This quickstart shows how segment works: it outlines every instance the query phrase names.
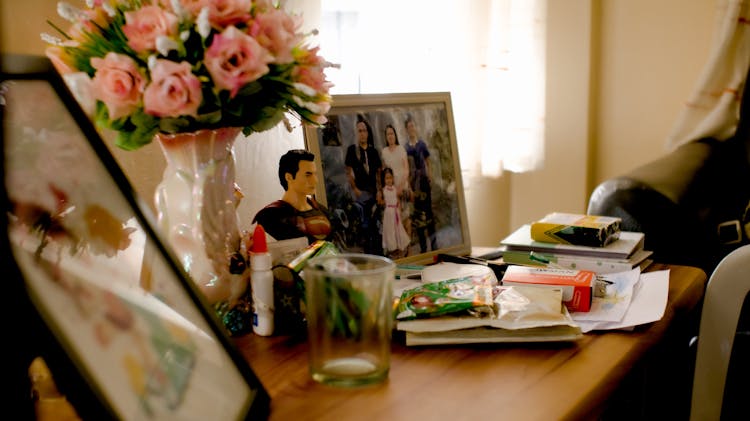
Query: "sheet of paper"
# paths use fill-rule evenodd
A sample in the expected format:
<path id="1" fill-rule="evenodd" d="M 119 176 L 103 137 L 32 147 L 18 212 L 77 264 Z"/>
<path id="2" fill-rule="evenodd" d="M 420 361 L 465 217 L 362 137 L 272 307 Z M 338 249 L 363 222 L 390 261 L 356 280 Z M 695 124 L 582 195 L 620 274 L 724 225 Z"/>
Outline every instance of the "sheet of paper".
<path id="1" fill-rule="evenodd" d="M 580 326 L 584 333 L 594 330 L 602 330 L 625 329 L 639 325 L 654 322 L 660 320 L 663 316 L 667 301 L 669 285 L 669 270 L 654 271 L 640 274 L 640 280 L 635 288 L 630 306 L 622 319 L 618 322 L 596 321 L 576 321 Z"/>
<path id="2" fill-rule="evenodd" d="M 594 297 L 592 301 L 592 305 L 589 312 L 575 312 L 571 313 L 572 318 L 577 322 L 586 321 L 605 321 L 614 322 L 621 321 L 630 307 L 635 286 L 639 281 L 641 272 L 638 267 L 632 270 L 623 272 L 599 275 L 598 277 L 608 283 L 605 297 Z"/>

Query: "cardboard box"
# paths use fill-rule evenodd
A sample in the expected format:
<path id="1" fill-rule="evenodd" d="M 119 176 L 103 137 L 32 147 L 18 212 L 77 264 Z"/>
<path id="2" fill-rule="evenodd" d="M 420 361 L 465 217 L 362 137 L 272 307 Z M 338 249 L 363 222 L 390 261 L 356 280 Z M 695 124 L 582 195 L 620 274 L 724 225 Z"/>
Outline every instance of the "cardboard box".
<path id="1" fill-rule="evenodd" d="M 619 239 L 621 219 L 616 217 L 561 213 L 556 212 L 547 215 L 542 219 L 531 224 L 531 238 L 535 241 L 595 247 L 603 247 Z"/>
<path id="2" fill-rule="evenodd" d="M 530 285 L 544 287 L 552 287 L 561 288 L 563 293 L 563 303 L 572 312 L 586 312 L 590 310 L 594 292 L 594 287 L 596 274 L 590 271 L 542 268 L 513 265 L 507 267 L 502 280 L 502 285 Z"/>

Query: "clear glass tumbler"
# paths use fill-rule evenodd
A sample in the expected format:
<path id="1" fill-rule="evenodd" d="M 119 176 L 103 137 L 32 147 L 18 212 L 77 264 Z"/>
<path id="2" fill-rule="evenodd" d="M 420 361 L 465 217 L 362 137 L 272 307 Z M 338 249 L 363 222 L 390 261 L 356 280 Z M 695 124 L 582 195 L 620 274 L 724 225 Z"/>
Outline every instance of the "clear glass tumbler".
<path id="1" fill-rule="evenodd" d="M 329 255 L 311 259 L 306 265 L 302 273 L 305 282 L 306 314 L 308 329 L 310 374 L 315 381 L 336 386 L 359 386 L 381 382 L 387 378 L 390 366 L 391 338 L 393 322 L 393 282 L 395 274 L 395 262 L 382 256 L 348 253 L 350 254 Z"/>

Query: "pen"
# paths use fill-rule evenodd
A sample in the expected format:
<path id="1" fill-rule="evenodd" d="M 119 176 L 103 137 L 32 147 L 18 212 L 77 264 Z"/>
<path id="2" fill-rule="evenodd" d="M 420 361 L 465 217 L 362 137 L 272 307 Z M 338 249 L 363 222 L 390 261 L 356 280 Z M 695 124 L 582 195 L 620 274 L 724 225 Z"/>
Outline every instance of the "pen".
<path id="1" fill-rule="evenodd" d="M 536 262 L 540 263 L 550 268 L 557 269 L 566 269 L 566 268 L 553 262 L 549 259 L 532 251 L 529 254 L 529 259 Z"/>
<path id="2" fill-rule="evenodd" d="M 440 253 L 436 257 L 436 262 L 448 262 L 462 264 L 477 264 L 489 267 L 495 274 L 498 279 L 502 279 L 503 276 L 508 265 L 506 264 L 491 263 L 484 259 L 476 257 L 464 256 L 458 256 Z"/>

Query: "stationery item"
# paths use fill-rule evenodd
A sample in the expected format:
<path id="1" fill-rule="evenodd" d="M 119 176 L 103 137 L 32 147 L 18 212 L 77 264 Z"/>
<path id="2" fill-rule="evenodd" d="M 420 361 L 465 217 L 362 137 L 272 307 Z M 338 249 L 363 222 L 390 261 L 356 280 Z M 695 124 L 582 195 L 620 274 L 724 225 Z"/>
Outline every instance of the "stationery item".
<path id="1" fill-rule="evenodd" d="M 500 245 L 505 246 L 506 251 L 512 250 L 521 251 L 531 251 L 583 256 L 624 259 L 629 257 L 637 250 L 643 249 L 645 234 L 640 232 L 621 231 L 618 239 L 607 245 L 602 247 L 594 247 L 534 241 L 531 236 L 530 229 L 530 224 L 525 224 L 501 241 Z"/>
<path id="2" fill-rule="evenodd" d="M 476 264 L 486 266 L 492 270 L 497 278 L 501 280 L 507 264 L 491 262 L 480 257 L 462 256 L 443 254 L 441 253 L 436 256 L 436 262 L 448 262 L 460 264 Z"/>
<path id="3" fill-rule="evenodd" d="M 541 219 L 532 223 L 530 227 L 530 235 L 533 240 L 537 241 L 595 247 L 603 247 L 619 238 L 621 219 L 613 217 L 556 212 L 552 212 Z"/>
<path id="4" fill-rule="evenodd" d="M 594 294 L 595 278 L 595 273 L 590 271 L 538 268 L 515 265 L 509 265 L 501 282 L 505 286 L 521 285 L 554 288 L 561 288 L 563 292 L 563 302 L 570 312 L 581 311 L 589 311 Z"/>
<path id="5" fill-rule="evenodd" d="M 254 333 L 263 336 L 269 336 L 273 334 L 274 326 L 274 278 L 272 270 L 272 257 L 268 250 L 265 232 L 261 225 L 257 224 L 253 233 L 253 242 L 250 254 L 252 302 L 253 308 L 253 322 L 252 324 Z"/>
<path id="6" fill-rule="evenodd" d="M 381 382 L 387 378 L 390 367 L 390 350 L 393 321 L 393 294 L 392 289 L 396 264 L 391 260 L 382 256 L 346 253 L 316 257 L 308 261 L 302 273 L 305 282 L 310 374 L 315 381 L 334 386 L 357 386 Z"/>
<path id="7" fill-rule="evenodd" d="M 645 273 L 641 273 L 637 284 L 633 287 L 631 299 L 627 309 L 620 319 L 616 321 L 609 320 L 605 317 L 600 317 L 576 320 L 577 324 L 581 326 L 583 332 L 620 329 L 628 330 L 640 325 L 655 322 L 662 318 L 666 309 L 669 289 L 669 269 Z M 608 309 L 608 304 L 602 302 L 602 309 Z M 573 315 L 574 319 L 579 315 Z"/>
<path id="8" fill-rule="evenodd" d="M 503 256 L 504 263 L 508 264 L 576 270 L 587 270 L 600 274 L 615 273 L 624 271 L 628 271 L 636 267 L 643 269 L 652 262 L 649 258 L 653 252 L 641 249 L 635 251 L 632 255 L 627 258 L 610 258 L 594 257 L 535 251 L 530 252 L 524 251 L 506 251 Z"/>

